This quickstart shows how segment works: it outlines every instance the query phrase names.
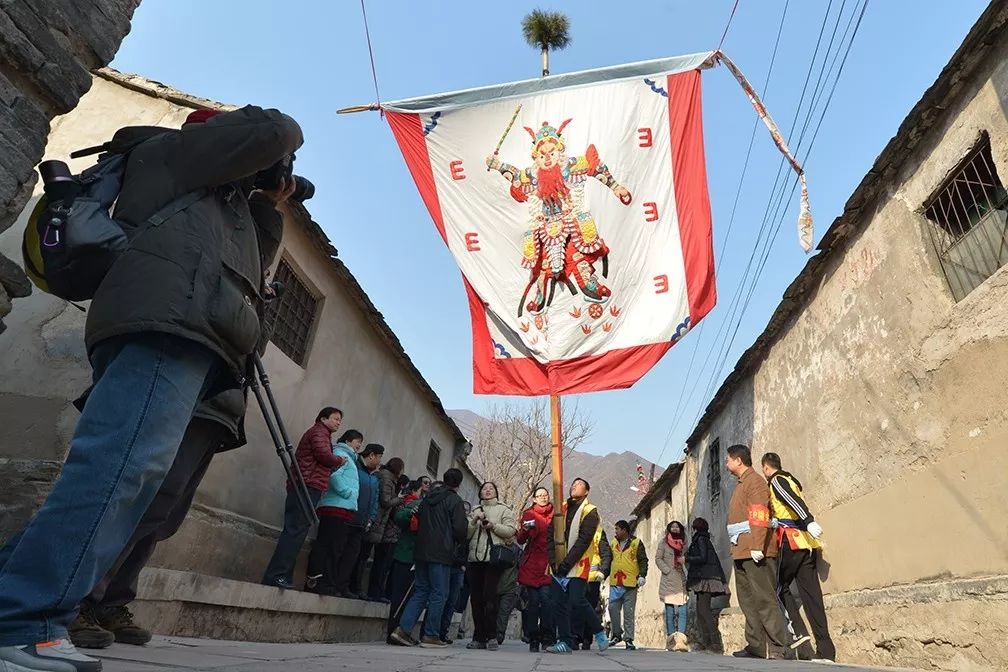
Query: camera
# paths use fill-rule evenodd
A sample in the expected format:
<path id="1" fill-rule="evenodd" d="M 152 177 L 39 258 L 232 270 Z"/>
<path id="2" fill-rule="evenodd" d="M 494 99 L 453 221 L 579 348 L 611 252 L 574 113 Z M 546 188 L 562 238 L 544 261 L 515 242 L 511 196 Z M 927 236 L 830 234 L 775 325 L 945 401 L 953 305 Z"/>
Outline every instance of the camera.
<path id="1" fill-rule="evenodd" d="M 293 174 L 293 164 L 296 157 L 293 153 L 284 157 L 267 169 L 257 173 L 254 184 L 255 188 L 271 191 L 279 188 L 284 181 L 293 179 L 296 186 L 290 198 L 300 202 L 310 199 L 314 196 L 315 190 L 314 184 L 304 177 Z"/>
<path id="2" fill-rule="evenodd" d="M 44 191 L 51 204 L 55 205 L 62 200 L 63 207 L 68 207 L 80 192 L 82 186 L 71 173 L 67 164 L 57 160 L 42 161 L 39 166 L 39 170 L 44 186 Z"/>

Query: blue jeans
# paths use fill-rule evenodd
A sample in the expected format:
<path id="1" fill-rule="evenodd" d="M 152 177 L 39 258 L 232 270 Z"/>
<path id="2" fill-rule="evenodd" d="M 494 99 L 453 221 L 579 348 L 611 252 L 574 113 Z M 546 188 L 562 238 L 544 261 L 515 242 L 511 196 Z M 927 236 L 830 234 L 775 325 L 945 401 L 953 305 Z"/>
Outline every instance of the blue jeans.
<path id="1" fill-rule="evenodd" d="M 687 621 L 687 604 L 679 605 L 665 604 L 664 610 L 666 635 L 669 636 L 676 632 L 686 633 Z"/>
<path id="2" fill-rule="evenodd" d="M 461 567 L 451 567 L 450 571 L 449 586 L 447 600 L 442 615 L 439 635 L 442 639 L 447 640 L 448 633 L 452 618 L 455 612 L 462 589 L 465 573 Z"/>
<path id="3" fill-rule="evenodd" d="M 81 415 L 61 475 L 34 519 L 0 552 L 0 646 L 21 645 L 67 637 L 67 626 L 77 614 L 77 606 L 115 563 L 156 494 L 170 468 L 195 409 L 223 362 L 211 350 L 190 340 L 162 334 L 142 334 L 111 338 L 96 345 L 91 356 L 94 384 Z"/>
<path id="4" fill-rule="evenodd" d="M 415 590 L 404 610 L 400 622 L 400 627 L 408 633 L 412 631 L 418 621 L 422 611 L 426 608 L 427 612 L 422 636 L 438 639 L 444 609 L 447 602 L 452 566 L 444 564 L 415 561 Z"/>

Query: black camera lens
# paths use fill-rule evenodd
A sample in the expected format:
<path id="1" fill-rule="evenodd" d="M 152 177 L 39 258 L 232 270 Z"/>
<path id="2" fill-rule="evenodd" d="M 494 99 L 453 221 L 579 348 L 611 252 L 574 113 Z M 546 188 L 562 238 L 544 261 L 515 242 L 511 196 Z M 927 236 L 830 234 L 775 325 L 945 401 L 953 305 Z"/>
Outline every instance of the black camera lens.
<path id="1" fill-rule="evenodd" d="M 39 172 L 44 183 L 48 184 L 61 181 L 71 181 L 74 179 L 68 166 L 65 162 L 57 160 L 49 160 L 42 162 L 39 166 Z"/>
<path id="2" fill-rule="evenodd" d="M 80 193 L 80 185 L 71 173 L 67 164 L 57 160 L 49 160 L 41 163 L 38 168 L 44 185 L 44 191 L 50 202 L 63 201 L 66 207 L 70 207 L 70 203 Z"/>
<path id="3" fill-rule="evenodd" d="M 315 187 L 313 183 L 307 179 L 301 176 L 294 175 L 293 178 L 296 186 L 291 198 L 300 202 L 311 199 L 315 193 Z"/>

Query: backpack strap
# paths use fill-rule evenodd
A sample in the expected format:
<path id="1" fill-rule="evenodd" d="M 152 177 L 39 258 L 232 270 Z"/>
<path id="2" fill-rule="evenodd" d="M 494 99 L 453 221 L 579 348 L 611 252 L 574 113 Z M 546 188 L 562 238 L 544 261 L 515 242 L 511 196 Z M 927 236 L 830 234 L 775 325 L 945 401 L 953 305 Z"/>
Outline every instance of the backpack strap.
<path id="1" fill-rule="evenodd" d="M 155 227 L 158 226 L 180 212 L 206 197 L 210 193 L 209 189 L 201 188 L 183 195 L 171 201 L 157 211 L 146 220 L 148 224 Z"/>

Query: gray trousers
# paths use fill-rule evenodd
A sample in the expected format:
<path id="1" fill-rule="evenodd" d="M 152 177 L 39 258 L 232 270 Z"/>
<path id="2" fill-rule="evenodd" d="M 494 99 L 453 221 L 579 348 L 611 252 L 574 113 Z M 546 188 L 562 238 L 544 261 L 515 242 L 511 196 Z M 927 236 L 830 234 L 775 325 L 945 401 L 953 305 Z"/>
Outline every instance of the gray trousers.
<path id="1" fill-rule="evenodd" d="M 619 599 L 610 599 L 608 607 L 611 623 L 611 633 L 613 638 L 623 638 L 632 641 L 635 635 L 635 613 L 638 589 L 629 587 Z M 625 625 L 622 621 L 621 617 L 625 617 Z"/>
<path id="2" fill-rule="evenodd" d="M 755 657 L 765 658 L 770 654 L 780 655 L 787 651 L 791 640 L 789 636 L 787 622 L 777 594 L 777 558 L 767 558 L 758 564 L 751 560 L 734 560 L 737 599 L 745 617 L 746 650 Z"/>

